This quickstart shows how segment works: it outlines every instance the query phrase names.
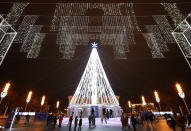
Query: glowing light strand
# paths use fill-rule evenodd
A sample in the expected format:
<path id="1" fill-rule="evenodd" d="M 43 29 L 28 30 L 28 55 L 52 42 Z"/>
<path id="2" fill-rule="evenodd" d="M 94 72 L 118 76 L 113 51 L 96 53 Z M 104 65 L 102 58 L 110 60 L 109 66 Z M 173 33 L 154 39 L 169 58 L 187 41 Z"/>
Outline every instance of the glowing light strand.
<path id="1" fill-rule="evenodd" d="M 191 59 L 191 42 L 190 38 L 191 32 L 191 26 L 188 21 L 191 17 L 191 14 L 189 14 L 176 28 L 172 33 L 180 50 L 182 53 L 189 67 L 191 68 L 191 64 L 189 60 L 190 57 Z"/>
<path id="2" fill-rule="evenodd" d="M 1 19 L 0 26 L 0 65 L 1 65 L 8 51 L 11 46 L 13 41 L 15 38 L 17 34 L 17 33 L 6 21 L 1 15 L 0 17 L 0 21 Z"/>
<path id="3" fill-rule="evenodd" d="M 27 36 L 26 36 L 24 41 L 21 47 L 21 52 L 25 52 L 26 53 L 30 51 L 32 46 L 32 44 L 35 38 L 35 36 L 38 32 L 39 34 L 43 26 L 41 25 L 31 25 L 27 34 Z"/>
<path id="4" fill-rule="evenodd" d="M 34 59 L 38 57 L 39 55 L 42 44 L 43 41 L 46 35 L 45 33 L 36 33 L 36 34 L 33 41 L 32 46 L 30 50 L 27 55 L 27 58 L 33 58 Z"/>
<path id="5" fill-rule="evenodd" d="M 14 43 L 23 43 L 25 39 L 25 38 L 27 35 L 29 28 L 30 30 L 30 25 L 36 24 L 35 23 L 37 20 L 39 16 L 35 15 L 26 15 L 23 19 L 22 23 L 20 25 L 20 27 L 19 25 L 17 32 L 18 30 L 18 35 L 16 37 L 14 41 Z"/>
<path id="6" fill-rule="evenodd" d="M 146 28 L 147 29 L 149 33 L 153 33 L 153 34 L 155 38 L 159 48 L 161 52 L 168 52 L 169 50 L 167 46 L 167 44 L 163 38 L 159 29 L 158 26 L 154 25 L 147 25 Z"/>
<path id="7" fill-rule="evenodd" d="M 9 14 L 7 15 L 6 20 L 9 24 L 13 25 L 16 24 L 16 23 L 22 14 L 24 10 L 29 4 L 30 3 L 20 2 L 17 2 L 13 3 L 13 5 L 11 9 Z"/>
<path id="8" fill-rule="evenodd" d="M 82 27 L 76 26 L 66 26 L 68 27 L 63 27 L 58 30 L 60 30 L 57 36 L 57 44 L 59 44 L 59 52 L 63 53 L 64 54 L 63 58 L 67 58 L 68 59 L 72 58 L 75 51 L 76 46 L 79 45 L 87 44 L 91 39 L 100 39 L 100 40 L 102 44 L 107 44 L 115 46 L 113 47 L 115 52 L 116 58 L 124 59 L 126 58 L 125 53 L 128 49 L 127 41 L 126 41 L 124 37 L 127 34 L 125 29 L 124 31 L 124 27 L 114 26 L 103 26 L 105 27 L 97 26 L 91 26 L 91 28 L 90 28 L 87 26 L 80 26 Z M 98 32 L 98 31 L 102 33 L 100 34 L 89 34 L 89 32 Z M 72 56 L 68 56 L 71 55 L 73 55 Z"/>
<path id="9" fill-rule="evenodd" d="M 166 18 L 166 16 L 164 15 L 155 15 L 153 16 L 152 16 L 156 22 L 158 26 L 163 37 L 167 43 L 175 43 L 175 41 L 174 37 L 173 37 L 171 32 L 173 31 L 172 27 L 171 26 Z"/>
<path id="10" fill-rule="evenodd" d="M 144 33 L 143 35 L 148 45 L 151 50 L 152 58 L 164 58 L 164 56 L 160 50 L 160 47 L 159 49 L 158 44 L 153 34 L 151 33 Z"/>
<path id="11" fill-rule="evenodd" d="M 182 22 L 185 17 L 184 16 L 178 8 L 176 3 L 161 3 L 161 6 L 162 4 L 164 8 L 171 17 L 173 21 L 175 26 L 176 26 Z"/>

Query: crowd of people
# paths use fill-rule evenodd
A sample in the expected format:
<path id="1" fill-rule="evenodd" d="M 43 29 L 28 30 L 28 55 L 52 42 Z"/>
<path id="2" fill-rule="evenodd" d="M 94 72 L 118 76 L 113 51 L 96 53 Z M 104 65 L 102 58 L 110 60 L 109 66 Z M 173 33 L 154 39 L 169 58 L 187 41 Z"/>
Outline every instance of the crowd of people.
<path id="1" fill-rule="evenodd" d="M 152 127 L 153 128 L 155 123 L 156 124 L 159 120 L 159 118 L 165 118 L 166 121 L 168 126 L 174 130 L 172 131 L 176 131 L 178 129 L 176 128 L 181 128 L 182 131 L 185 131 L 186 126 L 187 127 L 191 127 L 191 114 L 184 116 L 178 113 L 174 113 L 173 115 L 167 114 L 162 115 L 164 116 L 159 115 L 156 117 L 153 113 L 149 112 L 148 112 L 144 114 L 142 114 L 140 113 L 136 115 L 128 113 L 124 113 L 121 115 L 121 119 L 122 129 L 126 130 L 131 128 L 135 131 L 137 130 L 137 124 L 139 124 L 141 128 L 142 127 L 145 125 L 148 125 Z"/>
<path id="2" fill-rule="evenodd" d="M 166 120 L 168 125 L 174 130 L 172 131 L 176 131 L 176 127 L 179 127 L 183 130 L 181 131 L 185 131 L 186 124 L 187 126 L 191 126 L 191 114 L 187 115 L 184 116 L 178 113 L 174 113 L 174 115 L 169 115 L 165 114 L 164 116 Z"/>
<path id="3" fill-rule="evenodd" d="M 152 112 L 144 112 L 136 114 L 126 113 L 122 113 L 121 116 L 121 121 L 122 129 L 125 130 L 133 129 L 135 131 L 137 130 L 137 125 L 139 125 L 139 128 L 146 126 L 144 125 L 154 128 L 154 127 L 159 120 L 159 118 L 163 120 L 166 120 L 168 126 L 174 131 L 178 130 L 177 129 L 177 128 L 181 128 L 182 131 L 185 131 L 185 127 L 191 127 L 191 114 L 187 115 L 184 116 L 178 113 L 171 114 L 167 114 L 155 116 Z M 69 131 L 73 130 L 76 131 L 76 130 L 80 131 L 82 130 L 83 120 L 83 113 L 82 111 L 78 114 L 80 115 L 77 115 L 73 113 L 68 117 L 69 116 L 63 117 L 67 114 L 63 115 L 53 114 L 49 114 L 47 118 L 47 127 L 50 128 L 57 128 L 55 127 L 61 128 L 63 125 L 63 119 L 67 118 L 68 122 L 67 127 L 69 130 Z M 89 128 L 92 129 L 96 128 L 96 117 L 100 117 L 102 125 L 103 123 L 107 124 L 109 119 L 113 117 L 112 110 L 103 108 L 102 110 L 102 114 L 98 116 L 98 115 L 94 109 L 95 108 L 92 108 L 89 115 L 87 119 L 89 123 Z M 25 118 L 25 123 L 26 125 L 30 125 L 29 123 L 30 118 L 29 114 L 25 116 L 22 116 L 22 118 Z M 15 122 L 15 124 L 20 122 L 21 116 L 22 115 L 16 115 Z"/>

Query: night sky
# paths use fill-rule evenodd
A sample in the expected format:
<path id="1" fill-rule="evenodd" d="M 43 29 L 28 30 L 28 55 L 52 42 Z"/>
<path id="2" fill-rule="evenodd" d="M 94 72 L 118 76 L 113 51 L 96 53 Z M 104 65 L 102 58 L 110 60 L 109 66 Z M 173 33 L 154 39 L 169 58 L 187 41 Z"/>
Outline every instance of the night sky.
<path id="1" fill-rule="evenodd" d="M 140 34 L 136 34 L 136 45 L 130 45 L 130 52 L 126 54 L 128 59 L 124 60 L 114 59 L 113 46 L 100 44 L 98 48 L 98 51 L 104 68 L 115 94 L 120 96 L 120 103 L 123 107 L 127 100 L 130 100 L 134 103 L 141 102 L 141 95 L 145 96 L 147 101 L 154 102 L 153 93 L 157 89 L 161 97 L 161 101 L 163 105 L 168 105 L 168 106 L 181 104 L 181 101 L 176 93 L 174 85 L 177 81 L 181 83 L 186 93 L 186 99 L 189 103 L 191 100 L 191 80 L 190 82 L 191 74 L 191 70 L 184 59 L 176 44 L 168 44 L 170 51 L 165 54 L 166 58 L 160 59 L 152 59 L 149 48 L 144 39 Z M 44 40 L 39 57 L 36 59 L 26 59 L 26 54 L 20 52 L 21 44 L 13 43 L 3 63 L 0 68 L 0 84 L 1 88 L 8 80 L 12 82 L 11 92 L 18 94 L 17 100 L 19 99 L 27 94 L 27 93 L 31 88 L 34 92 L 34 97 L 39 98 L 45 93 L 48 97 L 48 103 L 54 104 L 57 99 L 61 100 L 63 108 L 67 106 L 67 96 L 73 95 L 84 70 L 91 51 L 91 47 L 90 44 L 77 46 L 73 60 L 65 60 L 61 59 L 61 55 L 58 51 L 58 45 L 56 45 L 56 33 L 54 34 L 47 34 Z M 50 3 L 56 3 L 55 0 L 49 0 L 44 4 L 37 4 L 40 3 L 44 3 L 45 1 L 36 0 L 28 1 L 36 4 L 30 4 L 24 11 L 18 23 L 14 26 L 16 31 L 24 15 L 41 15 L 36 24 L 46 25 L 42 32 L 48 32 L 47 30 L 51 23 L 55 8 L 55 4 L 47 4 Z M 144 30 L 144 26 L 155 24 L 151 16 L 152 15 L 156 15 L 167 14 L 167 12 L 163 9 L 161 5 L 149 4 L 149 1 L 145 1 L 145 5 L 142 0 L 130 2 L 138 3 L 142 3 L 135 5 L 135 14 L 138 16 L 148 16 L 146 17 L 137 17 L 139 26 Z M 0 5 L 0 14 L 7 14 L 10 10 L 13 1 L 9 0 L 1 0 Z M 185 15 L 191 12 L 191 3 L 185 0 L 181 0 L 181 3 L 178 1 L 178 7 Z M 58 2 L 68 2 L 59 0 Z M 103 2 L 110 2 L 109 0 L 105 1 Z M 123 2 L 122 0 L 118 2 Z"/>

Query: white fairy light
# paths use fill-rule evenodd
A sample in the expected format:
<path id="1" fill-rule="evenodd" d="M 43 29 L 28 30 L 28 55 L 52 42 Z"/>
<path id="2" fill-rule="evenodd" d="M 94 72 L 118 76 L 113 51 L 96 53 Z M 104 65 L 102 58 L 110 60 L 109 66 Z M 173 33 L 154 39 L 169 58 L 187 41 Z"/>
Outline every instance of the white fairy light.
<path id="1" fill-rule="evenodd" d="M 151 51 L 152 57 L 153 58 L 164 58 L 164 56 L 160 50 L 160 49 L 156 40 L 156 39 L 152 33 L 144 33 L 143 35 Z"/>
<path id="2" fill-rule="evenodd" d="M 154 15 L 153 17 L 157 24 L 163 37 L 167 43 L 175 43 L 175 41 L 174 37 L 173 37 L 171 32 L 173 31 L 173 30 L 165 15 Z"/>
<path id="3" fill-rule="evenodd" d="M 74 95 L 70 103 L 70 107 L 77 106 L 85 106 L 94 105 L 99 106 L 97 105 L 106 106 L 119 106 L 119 103 L 116 97 L 115 96 L 110 84 L 108 80 L 102 65 L 96 48 L 93 45 L 92 51 L 90 55 L 89 59 L 84 72 L 79 83 Z"/>
<path id="4" fill-rule="evenodd" d="M 167 12 L 171 17 L 173 21 L 175 26 L 176 26 L 182 22 L 185 17 L 184 16 L 178 8 L 176 3 L 161 3 L 164 7 Z"/>
<path id="5" fill-rule="evenodd" d="M 27 36 L 26 36 L 24 41 L 21 47 L 21 52 L 25 52 L 25 53 L 30 51 L 30 50 L 32 46 L 32 44 L 35 38 L 35 36 L 38 32 L 39 34 L 43 26 L 41 25 L 31 25 L 27 34 Z"/>
<path id="6" fill-rule="evenodd" d="M 189 14 L 176 28 L 172 33 L 180 50 L 182 53 L 189 67 L 191 68 L 191 62 L 190 64 L 189 58 L 191 58 L 191 38 L 190 40 L 191 32 L 191 26 L 188 21 L 188 19 L 190 19 L 191 18 L 191 14 Z"/>
<path id="7" fill-rule="evenodd" d="M 17 2 L 13 3 L 13 5 L 11 9 L 9 14 L 7 15 L 6 20 L 9 24 L 13 25 L 16 24 L 16 23 L 22 14 L 25 8 L 27 7 L 29 3 L 21 2 Z"/>
<path id="8" fill-rule="evenodd" d="M 70 59 L 74 56 L 76 46 L 85 44 L 92 40 L 99 39 L 102 44 L 106 44 L 113 45 L 114 52 L 115 58 L 122 59 L 126 59 L 126 52 L 129 52 L 129 44 L 136 44 L 135 40 L 134 31 L 141 31 L 138 25 L 137 19 L 136 19 L 134 10 L 133 3 L 127 4 L 129 3 L 64 3 L 60 4 L 60 3 L 56 5 L 56 7 L 50 31 L 54 31 L 58 30 L 58 33 L 56 42 L 59 46 L 59 52 L 63 54 L 63 59 Z M 88 9 L 99 9 L 103 11 L 103 16 L 85 16 Z M 94 26 L 90 23 L 96 23 L 97 20 L 97 23 L 102 23 L 102 26 Z M 122 15 L 121 9 L 124 5 L 126 13 Z M 94 34 L 98 32 L 100 34 Z"/>
<path id="9" fill-rule="evenodd" d="M 23 43 L 25 39 L 25 38 L 27 35 L 29 28 L 30 30 L 30 25 L 33 25 L 37 20 L 39 16 L 35 15 L 26 15 L 23 20 L 19 27 L 18 28 L 18 33 L 14 41 L 14 43 Z"/>
<path id="10" fill-rule="evenodd" d="M 11 26 L 11 25 L 7 23 L 5 19 L 1 16 L 0 17 L 0 65 L 1 65 L 8 51 L 12 44 L 13 40 L 14 40 L 16 35 L 17 35 L 17 33 Z"/>
<path id="11" fill-rule="evenodd" d="M 146 25 L 146 28 L 149 33 L 153 33 L 153 34 L 155 38 L 159 48 L 161 52 L 165 52 L 169 51 L 168 46 L 167 48 L 167 44 L 163 38 L 159 29 L 158 26 L 154 25 Z"/>
<path id="12" fill-rule="evenodd" d="M 36 33 L 36 34 L 33 41 L 32 46 L 30 50 L 27 55 L 27 58 L 37 58 L 39 55 L 43 40 L 44 40 L 46 34 L 44 33 Z"/>
<path id="13" fill-rule="evenodd" d="M 127 5 L 126 9 L 125 7 L 127 14 L 128 17 L 129 15 L 132 22 L 132 24 L 136 27 L 137 31 L 141 31 L 140 27 L 139 27 L 135 13 L 134 8 L 134 4 L 132 3 L 126 3 L 126 7 Z"/>

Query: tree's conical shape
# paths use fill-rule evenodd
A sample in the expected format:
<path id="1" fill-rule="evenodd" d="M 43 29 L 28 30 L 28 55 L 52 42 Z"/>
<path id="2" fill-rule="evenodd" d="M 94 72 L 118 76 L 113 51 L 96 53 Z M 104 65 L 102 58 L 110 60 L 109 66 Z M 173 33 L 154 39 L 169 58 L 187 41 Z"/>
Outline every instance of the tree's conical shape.
<path id="1" fill-rule="evenodd" d="M 91 46 L 93 47 L 87 64 L 84 72 L 82 76 L 76 91 L 74 95 L 71 100 L 70 104 L 71 108 L 73 106 L 119 106 L 119 103 L 112 89 L 105 72 L 104 70 L 101 62 L 95 45 Z"/>

